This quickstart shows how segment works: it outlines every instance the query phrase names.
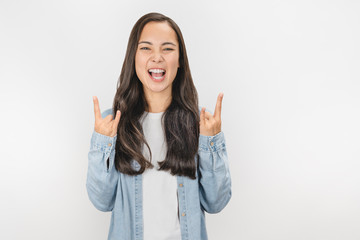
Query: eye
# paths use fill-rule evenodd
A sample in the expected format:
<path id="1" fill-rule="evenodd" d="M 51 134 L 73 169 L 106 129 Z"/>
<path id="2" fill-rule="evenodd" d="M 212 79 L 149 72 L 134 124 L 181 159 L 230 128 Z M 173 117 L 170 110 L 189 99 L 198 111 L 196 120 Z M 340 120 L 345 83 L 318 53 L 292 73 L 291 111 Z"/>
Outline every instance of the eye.
<path id="1" fill-rule="evenodd" d="M 150 50 L 150 48 L 146 47 L 141 47 L 140 50 Z"/>
<path id="2" fill-rule="evenodd" d="M 175 49 L 171 48 L 166 48 L 163 50 L 168 51 L 173 51 Z"/>

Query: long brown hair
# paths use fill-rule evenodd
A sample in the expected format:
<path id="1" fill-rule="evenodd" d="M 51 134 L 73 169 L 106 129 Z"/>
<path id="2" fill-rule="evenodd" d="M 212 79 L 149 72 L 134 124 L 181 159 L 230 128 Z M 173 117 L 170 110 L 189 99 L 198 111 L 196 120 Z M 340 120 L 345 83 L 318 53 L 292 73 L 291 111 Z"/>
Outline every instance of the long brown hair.
<path id="1" fill-rule="evenodd" d="M 132 175 L 142 174 L 146 168 L 153 168 L 153 164 L 143 156 L 142 151 L 144 144 L 148 147 L 151 156 L 151 150 L 144 136 L 142 127 L 139 121 L 144 112 L 149 108 L 145 98 L 142 84 L 138 78 L 135 69 L 135 56 L 137 49 L 140 36 L 145 25 L 150 22 L 167 22 L 171 28 L 175 31 L 179 44 L 179 68 L 176 76 L 172 84 L 172 99 L 170 104 L 164 113 L 161 120 L 163 124 L 167 146 L 167 153 L 165 159 L 159 162 L 160 170 L 169 170 L 172 175 L 187 176 L 195 180 L 197 166 L 195 162 L 195 157 L 197 155 L 199 140 L 199 118 L 198 95 L 192 79 L 187 56 L 184 40 L 179 27 L 172 19 L 159 13 L 148 13 L 140 18 L 135 24 L 130 34 L 126 53 L 121 72 L 118 82 L 113 104 L 113 111 L 114 117 L 117 110 L 121 110 L 121 118 L 118 126 L 115 150 L 115 166 L 117 170 L 125 174 Z M 133 159 L 141 166 L 135 170 L 132 164 Z"/>

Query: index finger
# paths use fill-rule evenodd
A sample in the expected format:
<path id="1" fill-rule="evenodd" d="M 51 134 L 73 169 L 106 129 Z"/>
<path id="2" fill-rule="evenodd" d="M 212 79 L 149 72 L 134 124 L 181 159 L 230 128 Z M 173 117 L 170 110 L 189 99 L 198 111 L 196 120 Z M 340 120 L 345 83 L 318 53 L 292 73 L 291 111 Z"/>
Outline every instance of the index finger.
<path id="1" fill-rule="evenodd" d="M 225 94 L 221 93 L 218 96 L 216 105 L 214 113 L 214 117 L 220 120 L 221 118 L 221 111 L 222 103 L 223 95 Z"/>
<path id="2" fill-rule="evenodd" d="M 98 100 L 96 96 L 93 96 L 94 108 L 95 120 L 97 120 L 101 119 L 101 114 Z"/>

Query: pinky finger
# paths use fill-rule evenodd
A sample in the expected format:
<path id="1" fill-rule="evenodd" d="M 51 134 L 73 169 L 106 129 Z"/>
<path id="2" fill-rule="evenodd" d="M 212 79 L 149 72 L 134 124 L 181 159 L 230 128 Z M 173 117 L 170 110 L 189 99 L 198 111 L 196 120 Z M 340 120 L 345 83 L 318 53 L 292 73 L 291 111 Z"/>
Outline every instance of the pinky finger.
<path id="1" fill-rule="evenodd" d="M 200 121 L 204 123 L 205 121 L 205 107 L 202 107 L 201 110 L 200 117 Z"/>
<path id="2" fill-rule="evenodd" d="M 117 127 L 120 120 L 121 114 L 120 110 L 117 110 L 116 115 L 114 121 L 114 123 L 113 124 Z"/>

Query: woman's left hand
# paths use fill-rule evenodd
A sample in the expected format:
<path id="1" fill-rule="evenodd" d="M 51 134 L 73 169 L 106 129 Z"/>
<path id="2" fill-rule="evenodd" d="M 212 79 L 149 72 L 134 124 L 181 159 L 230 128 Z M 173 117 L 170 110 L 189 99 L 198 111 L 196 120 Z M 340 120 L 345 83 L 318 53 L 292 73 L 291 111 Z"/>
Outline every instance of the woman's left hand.
<path id="1" fill-rule="evenodd" d="M 217 134 L 221 131 L 221 106 L 224 93 L 220 93 L 218 96 L 217 101 L 215 108 L 214 115 L 208 112 L 205 112 L 205 107 L 202 107 L 200 115 L 200 135 L 209 136 L 213 136 Z"/>

